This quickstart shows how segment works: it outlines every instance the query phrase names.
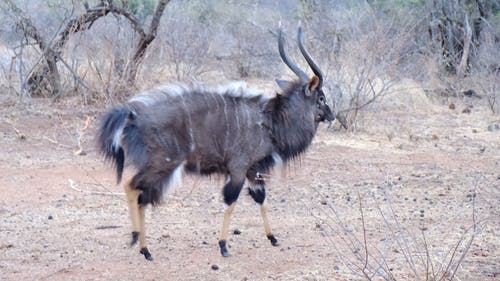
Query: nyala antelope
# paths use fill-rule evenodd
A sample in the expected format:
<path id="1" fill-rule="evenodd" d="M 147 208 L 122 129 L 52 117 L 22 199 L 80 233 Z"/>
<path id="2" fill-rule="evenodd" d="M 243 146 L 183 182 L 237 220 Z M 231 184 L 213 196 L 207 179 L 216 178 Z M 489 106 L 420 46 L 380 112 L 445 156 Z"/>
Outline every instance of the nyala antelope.
<path id="1" fill-rule="evenodd" d="M 281 60 L 299 77 L 294 81 L 276 80 L 282 91 L 273 97 L 247 88 L 242 83 L 213 89 L 197 86 L 169 85 L 145 92 L 132 98 L 125 104 L 111 109 L 104 117 L 98 133 L 98 144 L 103 155 L 116 166 L 117 178 L 120 183 L 125 165 L 132 167 L 135 174 L 126 180 L 124 185 L 132 226 L 132 246 L 139 241 L 140 252 L 148 261 L 153 259 L 147 247 L 145 236 L 145 209 L 149 204 L 156 205 L 162 201 L 162 196 L 170 187 L 178 182 L 184 173 L 207 175 L 215 173 L 221 174 L 227 178 L 222 193 L 226 207 L 219 242 L 220 251 L 223 257 L 229 256 L 227 241 L 230 218 L 241 190 L 247 181 L 250 196 L 259 204 L 266 235 L 274 247 L 280 244 L 272 232 L 267 216 L 265 180 L 263 176 L 275 165 L 284 163 L 302 154 L 311 143 L 320 122 L 334 120 L 334 115 L 327 103 L 323 89 L 323 74 L 303 45 L 302 30 L 298 28 L 298 47 L 315 75 L 311 78 L 288 58 L 283 48 L 283 34 L 279 32 L 278 47 Z"/>

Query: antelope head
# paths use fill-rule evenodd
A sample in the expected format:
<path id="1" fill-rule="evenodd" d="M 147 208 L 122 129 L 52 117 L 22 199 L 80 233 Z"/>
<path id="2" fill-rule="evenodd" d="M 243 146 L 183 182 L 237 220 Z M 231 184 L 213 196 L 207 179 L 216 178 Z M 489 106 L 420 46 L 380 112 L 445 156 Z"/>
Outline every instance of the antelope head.
<path id="1" fill-rule="evenodd" d="M 323 74 L 304 46 L 302 28 L 299 26 L 297 38 L 300 51 L 310 67 L 314 74 L 311 78 L 308 75 L 289 59 L 284 50 L 283 36 L 281 28 L 279 31 L 278 45 L 280 56 L 283 61 L 298 77 L 302 86 L 302 92 L 308 99 L 313 101 L 315 105 L 314 112 L 314 116 L 316 123 L 323 122 L 327 122 L 331 123 L 335 118 L 335 115 L 330 108 L 327 103 L 326 97 L 322 89 L 324 78 Z M 282 80 L 276 80 L 281 89 L 288 89 L 293 82 Z"/>

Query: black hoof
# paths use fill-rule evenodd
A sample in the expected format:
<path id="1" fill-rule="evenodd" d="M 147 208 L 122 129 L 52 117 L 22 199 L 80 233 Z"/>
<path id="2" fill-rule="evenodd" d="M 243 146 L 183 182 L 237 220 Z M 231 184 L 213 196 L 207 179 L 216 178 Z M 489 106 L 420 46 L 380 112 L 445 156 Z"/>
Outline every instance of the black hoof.
<path id="1" fill-rule="evenodd" d="M 278 240 L 273 236 L 275 235 L 269 234 L 271 235 L 267 235 L 267 237 L 270 241 L 273 247 L 274 246 L 280 246 L 280 244 Z"/>
<path id="2" fill-rule="evenodd" d="M 219 243 L 220 251 L 222 256 L 225 257 L 229 257 L 230 255 L 227 249 L 226 242 L 225 240 L 220 240 Z"/>
<path id="3" fill-rule="evenodd" d="M 130 247 L 134 246 L 137 243 L 139 235 L 139 232 L 133 231 L 132 234 L 132 240 L 130 244 Z"/>
<path id="4" fill-rule="evenodd" d="M 149 250 L 145 247 L 140 250 L 141 255 L 142 253 L 146 259 L 150 261 L 153 261 L 152 255 L 150 254 Z"/>

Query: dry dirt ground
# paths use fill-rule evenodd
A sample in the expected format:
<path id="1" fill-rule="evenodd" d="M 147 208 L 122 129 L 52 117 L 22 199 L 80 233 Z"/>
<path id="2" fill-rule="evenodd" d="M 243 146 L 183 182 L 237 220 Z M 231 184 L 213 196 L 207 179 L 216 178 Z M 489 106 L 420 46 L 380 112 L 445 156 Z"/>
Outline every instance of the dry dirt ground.
<path id="1" fill-rule="evenodd" d="M 130 232 L 128 215 L 122 189 L 115 185 L 115 173 L 95 151 L 93 139 L 100 113 L 81 106 L 70 98 L 54 105 L 45 100 L 34 100 L 31 105 L 2 104 L 0 126 L 0 279 L 5 280 L 365 280 L 362 271 L 375 280 L 392 277 L 398 280 L 426 280 L 426 274 L 458 280 L 499 280 L 500 272 L 500 132 L 493 128 L 500 120 L 475 100 L 422 101 L 422 97 L 407 104 L 395 102 L 363 114 L 358 132 L 350 133 L 321 126 L 315 141 L 306 155 L 286 168 L 276 170 L 268 186 L 269 219 L 282 246 L 272 247 L 265 237 L 258 206 L 243 192 L 233 215 L 229 242 L 231 257 L 221 258 L 217 243 L 223 216 L 220 179 L 186 178 L 182 186 L 171 193 L 164 205 L 147 211 L 147 236 L 154 261 L 149 263 L 138 252 L 138 248 L 129 248 Z M 475 104 L 470 113 L 461 113 L 468 104 Z M 80 140 L 84 153 L 75 154 Z M 457 103 L 454 110 L 447 108 L 450 101 Z M 84 130 L 87 119 L 91 124 Z"/>

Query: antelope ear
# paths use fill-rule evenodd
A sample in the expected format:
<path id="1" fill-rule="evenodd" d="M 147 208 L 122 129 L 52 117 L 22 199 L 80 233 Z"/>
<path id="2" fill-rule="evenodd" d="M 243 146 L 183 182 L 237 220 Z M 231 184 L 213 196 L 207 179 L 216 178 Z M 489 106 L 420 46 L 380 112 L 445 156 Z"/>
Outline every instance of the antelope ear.
<path id="1" fill-rule="evenodd" d="M 318 77 L 317 76 L 313 76 L 309 82 L 307 87 L 306 94 L 307 96 L 311 96 L 312 92 L 318 88 L 320 82 Z"/>
<path id="2" fill-rule="evenodd" d="M 284 80 L 278 79 L 275 80 L 278 85 L 282 90 L 286 90 L 287 89 L 291 86 L 292 82 Z"/>

